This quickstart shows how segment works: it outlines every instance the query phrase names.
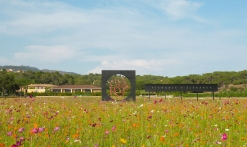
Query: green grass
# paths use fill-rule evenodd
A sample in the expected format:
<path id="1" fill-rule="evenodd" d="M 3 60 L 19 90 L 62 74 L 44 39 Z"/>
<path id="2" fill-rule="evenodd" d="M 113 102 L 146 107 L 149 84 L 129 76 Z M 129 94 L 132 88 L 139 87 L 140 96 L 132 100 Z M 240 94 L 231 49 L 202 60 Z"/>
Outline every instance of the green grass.
<path id="1" fill-rule="evenodd" d="M 21 142 L 24 146 L 43 147 L 70 146 L 74 147 L 79 146 L 119 147 L 124 146 L 136 147 L 171 146 L 247 146 L 247 99 L 221 99 L 215 98 L 214 102 L 211 98 L 199 99 L 198 103 L 195 98 L 191 99 L 185 98 L 181 101 L 180 98 L 166 99 L 160 99 L 151 98 L 150 102 L 147 98 L 138 97 L 136 102 L 102 102 L 100 97 L 44 97 L 40 98 L 18 98 L 0 99 L 0 146 L 10 146 L 16 143 L 22 136 L 25 140 Z M 37 133 L 31 132 L 36 128 L 41 128 L 44 127 L 46 131 Z M 222 140 L 222 133 L 227 133 L 227 139 Z M 19 132 L 19 128 L 24 128 L 24 132 Z"/>

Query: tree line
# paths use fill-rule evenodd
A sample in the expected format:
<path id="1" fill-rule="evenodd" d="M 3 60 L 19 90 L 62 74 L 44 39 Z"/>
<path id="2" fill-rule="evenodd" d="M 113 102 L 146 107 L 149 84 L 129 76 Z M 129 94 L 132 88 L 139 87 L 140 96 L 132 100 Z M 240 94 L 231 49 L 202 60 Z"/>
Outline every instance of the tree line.
<path id="1" fill-rule="evenodd" d="M 86 75 L 82 75 L 62 74 L 58 72 L 31 71 L 31 70 L 23 72 L 16 73 L 12 72 L 7 72 L 4 68 L 0 73 L 0 91 L 3 97 L 3 93 L 10 94 L 15 94 L 16 90 L 20 89 L 20 87 L 24 87 L 30 84 L 43 84 L 66 85 L 93 85 L 101 87 L 101 74 L 95 74 L 91 73 Z M 247 70 L 237 72 L 233 71 L 227 72 L 229 71 L 217 71 L 210 73 L 200 74 L 202 75 L 196 74 L 192 74 L 184 76 L 169 77 L 165 76 L 149 75 L 136 75 L 136 90 L 139 91 L 144 90 L 146 84 L 218 84 L 219 87 L 227 87 L 227 85 L 232 84 L 236 85 L 243 84 L 247 85 Z M 236 91 L 236 89 L 232 89 Z"/>

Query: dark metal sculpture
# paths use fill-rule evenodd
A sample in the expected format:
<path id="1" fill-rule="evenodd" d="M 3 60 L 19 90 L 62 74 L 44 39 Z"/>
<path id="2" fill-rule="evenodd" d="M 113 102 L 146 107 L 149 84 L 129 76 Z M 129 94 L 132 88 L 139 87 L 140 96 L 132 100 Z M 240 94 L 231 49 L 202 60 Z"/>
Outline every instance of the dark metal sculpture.
<path id="1" fill-rule="evenodd" d="M 123 75 L 128 78 L 131 84 L 131 89 L 129 95 L 123 100 L 131 100 L 136 101 L 135 90 L 136 90 L 135 71 L 136 70 L 102 70 L 102 101 L 106 101 L 113 100 L 107 93 L 107 86 L 106 86 L 108 79 L 112 76 L 119 74 Z"/>
<path id="2" fill-rule="evenodd" d="M 218 91 L 218 85 L 216 84 L 146 84 L 145 87 L 145 91 L 150 92 L 165 91 L 181 91 L 181 99 L 182 97 L 182 92 L 185 91 L 190 91 L 197 92 L 197 101 L 198 99 L 198 92 L 209 91 L 211 91 L 213 94 L 213 100 L 214 98 L 214 92 L 217 91 Z"/>

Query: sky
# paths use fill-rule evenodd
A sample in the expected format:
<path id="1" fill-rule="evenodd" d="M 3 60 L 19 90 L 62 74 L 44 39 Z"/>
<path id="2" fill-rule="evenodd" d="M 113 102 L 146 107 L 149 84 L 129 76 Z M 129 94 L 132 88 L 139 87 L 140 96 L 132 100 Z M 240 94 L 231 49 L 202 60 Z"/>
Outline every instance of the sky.
<path id="1" fill-rule="evenodd" d="M 247 0 L 241 0 L 234 1 L 230 0 L 219 1 L 213 0 L 0 0 L 0 65 L 30 66 L 42 69 L 59 70 L 81 74 L 97 73 L 101 73 L 101 70 L 136 70 L 136 75 L 155 75 L 172 77 L 185 75 L 210 73 L 216 71 L 241 71 L 247 69 Z"/>

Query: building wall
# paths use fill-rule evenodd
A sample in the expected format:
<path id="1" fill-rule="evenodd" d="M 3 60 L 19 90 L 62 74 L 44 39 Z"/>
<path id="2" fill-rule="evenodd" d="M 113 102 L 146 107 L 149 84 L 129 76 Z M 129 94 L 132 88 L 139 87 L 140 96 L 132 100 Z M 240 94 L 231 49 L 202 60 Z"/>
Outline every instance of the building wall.
<path id="1" fill-rule="evenodd" d="M 93 89 L 92 93 L 93 91 L 93 93 L 100 92 L 101 92 L 101 89 Z"/>
<path id="2" fill-rule="evenodd" d="M 40 93 L 44 93 L 45 91 L 45 89 L 27 89 L 27 92 L 30 93 L 35 92 Z"/>
<path id="3" fill-rule="evenodd" d="M 84 89 L 78 88 L 76 88 L 73 86 L 70 88 L 68 85 L 65 90 L 65 88 L 56 87 L 59 89 L 51 89 L 56 85 L 46 84 L 30 84 L 32 85 L 28 85 L 28 87 L 27 92 L 30 93 L 35 92 L 39 93 L 43 93 L 47 91 L 45 90 L 58 93 L 74 93 L 78 92 L 89 93 L 101 92 L 101 89 L 92 89 L 92 87 L 91 87 L 87 89 L 83 88 Z M 71 88 L 74 87 L 73 89 Z"/>
<path id="4" fill-rule="evenodd" d="M 39 93 L 43 93 L 46 92 L 46 88 L 47 90 L 51 90 L 49 88 L 54 86 L 56 85 L 46 84 L 30 84 L 32 85 L 28 85 L 28 87 L 27 92 L 30 93 L 35 92 Z"/>
<path id="5" fill-rule="evenodd" d="M 67 88 L 69 89 L 52 89 L 52 92 L 61 93 L 72 93 L 70 92 L 74 93 L 78 92 L 89 93 L 101 92 L 101 89 L 71 89 Z"/>

